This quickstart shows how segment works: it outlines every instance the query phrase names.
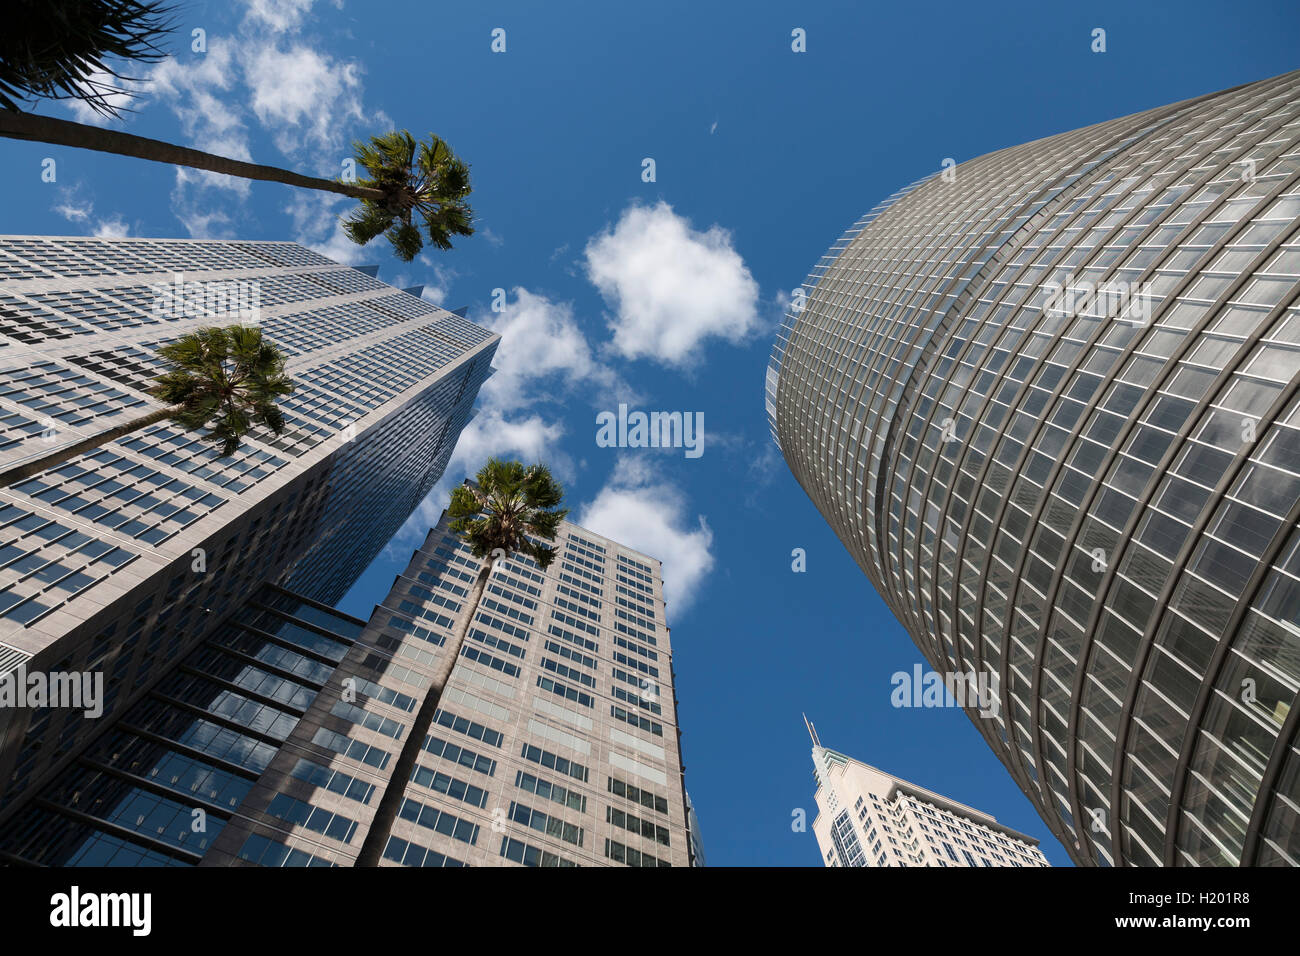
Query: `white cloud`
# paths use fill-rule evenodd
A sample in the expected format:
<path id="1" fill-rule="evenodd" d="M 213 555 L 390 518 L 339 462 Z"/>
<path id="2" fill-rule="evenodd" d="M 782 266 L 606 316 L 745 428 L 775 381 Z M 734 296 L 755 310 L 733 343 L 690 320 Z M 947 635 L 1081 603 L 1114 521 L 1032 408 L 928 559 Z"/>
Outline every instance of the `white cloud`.
<path id="1" fill-rule="evenodd" d="M 702 514 L 690 517 L 684 494 L 674 486 L 655 477 L 647 466 L 632 459 L 622 459 L 609 481 L 575 519 L 579 525 L 662 561 L 665 597 L 670 606 L 669 615 L 678 614 L 691 604 L 715 563 L 712 551 L 713 534 Z"/>
<path id="2" fill-rule="evenodd" d="M 366 249 L 374 249 L 374 242 L 360 247 L 343 232 L 341 224 L 335 221 L 327 239 L 323 242 L 305 243 L 321 254 L 339 263 L 347 265 L 366 265 L 374 263 L 378 254 L 373 251 L 367 253 Z M 377 240 L 383 242 L 387 240 Z"/>
<path id="3" fill-rule="evenodd" d="M 433 274 L 434 279 L 424 278 L 421 298 L 434 304 L 445 308 L 450 292 L 451 286 L 457 275 L 456 270 L 436 262 L 426 254 L 421 254 L 416 260 Z"/>
<path id="4" fill-rule="evenodd" d="M 101 99 L 111 108 L 121 111 L 142 108 L 147 102 L 145 95 L 150 92 L 151 84 L 146 78 L 118 77 L 108 72 L 98 71 L 87 77 L 79 86 L 88 91 L 98 91 Z M 64 102 L 75 121 L 84 124 L 105 127 L 117 121 L 116 117 L 100 113 L 84 100 L 73 98 Z"/>
<path id="5" fill-rule="evenodd" d="M 174 191 L 178 196 L 184 196 L 188 191 L 188 187 L 224 190 L 233 194 L 240 200 L 248 198 L 252 181 L 236 176 L 231 176 L 207 170 L 199 170 L 186 167 L 177 167 L 176 171 Z M 207 137 L 199 137 L 191 141 L 194 148 L 216 155 L 251 163 L 252 157 L 245 140 L 237 138 L 219 140 Z M 229 198 L 211 201 L 230 202 Z"/>
<path id="6" fill-rule="evenodd" d="M 95 220 L 95 205 L 93 199 L 81 197 L 85 183 L 77 182 L 70 187 L 59 187 L 59 201 L 52 207 L 54 211 L 69 221 L 90 229 L 93 235 L 103 238 L 119 238 L 129 235 L 129 228 L 122 214 L 115 214 Z"/>
<path id="7" fill-rule="evenodd" d="M 447 297 L 450 283 L 454 270 L 446 269 L 436 264 L 426 255 L 419 255 L 415 261 L 429 270 L 434 278 L 413 278 L 411 274 L 403 270 L 393 274 L 385 273 L 384 281 L 395 288 L 406 290 L 419 288 L 418 297 L 442 308 Z"/>
<path id="8" fill-rule="evenodd" d="M 443 478 L 400 532 L 399 542 L 422 538 L 446 506 L 452 487 L 478 470 L 487 459 L 494 456 L 546 463 L 561 482 L 570 485 L 578 473 L 571 458 L 561 450 L 560 441 L 566 432 L 564 425 L 549 413 L 534 408 L 559 393 L 580 389 L 592 399 L 608 390 L 627 391 L 611 370 L 596 360 L 567 303 L 557 303 L 523 288 L 515 288 L 499 314 L 483 309 L 472 320 L 503 335 L 493 362 L 496 371 L 480 390 L 477 415 L 462 432 Z M 593 415 L 591 427 L 594 441 L 595 428 Z"/>
<path id="9" fill-rule="evenodd" d="M 649 358 L 668 365 L 689 366 L 698 362 L 704 341 L 715 337 L 734 343 L 744 340 L 758 324 L 758 287 L 740 255 L 733 249 L 730 234 L 716 224 L 703 233 L 695 230 L 664 201 L 654 206 L 631 205 L 615 226 L 590 239 L 585 251 L 587 274 L 614 312 L 608 324 L 613 332 L 612 349 L 628 359 Z"/>
<path id="10" fill-rule="evenodd" d="M 295 189 L 291 191 L 282 209 L 290 218 L 294 241 L 304 245 L 337 262 L 348 265 L 370 264 L 388 258 L 379 254 L 379 244 L 387 245 L 387 240 L 380 237 L 365 246 L 358 246 L 343 232 L 340 215 L 349 211 L 355 201 L 339 195 L 320 191 Z"/>
<path id="11" fill-rule="evenodd" d="M 94 231 L 94 235 L 99 238 L 126 238 L 129 234 L 129 228 L 124 219 L 119 214 L 107 219 L 101 220 Z"/>
<path id="12" fill-rule="evenodd" d="M 234 38 L 210 37 L 206 55 L 182 60 L 170 58 L 157 65 L 150 80 L 161 98 L 167 101 L 182 124 L 182 129 L 197 148 L 245 160 L 251 159 L 244 117 L 234 93 L 246 95 L 248 110 L 271 135 L 279 152 L 292 156 L 331 150 L 343 152 L 350 137 L 344 135 L 350 123 L 367 119 L 361 103 L 361 68 L 355 61 L 340 61 L 301 42 L 282 50 L 273 32 L 253 31 L 247 25 Z M 335 173 L 342 156 L 320 161 Z"/>
<path id="13" fill-rule="evenodd" d="M 464 428 L 453 457 L 469 467 L 463 469 L 463 474 L 472 474 L 489 458 L 507 456 L 527 461 L 546 461 L 558 472 L 559 441 L 564 433 L 563 425 L 558 422 L 548 422 L 536 414 L 510 420 L 500 410 L 483 410 Z"/>
<path id="14" fill-rule="evenodd" d="M 362 68 L 358 60 L 336 58 L 301 33 L 315 0 L 243 0 L 244 16 L 232 35 L 207 37 L 206 52 L 197 55 L 186 49 L 153 65 L 140 79 L 118 79 L 106 73 L 96 74 L 90 81 L 120 88 L 123 92 L 106 94 L 110 103 L 132 107 L 132 93 L 147 93 L 168 107 L 179 122 L 181 135 L 167 138 L 202 151 L 252 163 L 250 128 L 260 127 L 291 163 L 282 163 L 325 178 L 337 176 L 359 128 L 390 128 L 393 122 L 383 111 L 363 106 Z M 251 183 L 246 179 L 177 167 L 171 196 L 172 208 L 191 236 L 207 238 L 232 235 L 241 216 L 240 207 L 250 194 Z M 315 226 L 307 243 L 344 262 L 355 263 L 360 259 L 331 216 L 326 227 Z M 78 121 L 105 126 L 113 120 L 98 115 L 84 102 L 73 100 L 66 105 Z M 215 199 L 211 190 L 221 190 L 233 195 Z"/>
<path id="15" fill-rule="evenodd" d="M 747 472 L 745 503 L 747 507 L 758 507 L 760 495 L 780 474 L 784 460 L 775 442 L 770 440 L 763 440 L 759 451 L 750 461 Z"/>
<path id="16" fill-rule="evenodd" d="M 313 5 L 313 0 L 247 0 L 245 18 L 247 24 L 258 30 L 268 30 L 274 33 L 290 32 L 299 28 Z"/>
<path id="17" fill-rule="evenodd" d="M 159 99 L 167 103 L 180 122 L 188 145 L 209 153 L 243 161 L 252 161 L 248 134 L 237 108 L 216 94 L 231 91 L 237 71 L 233 42 L 211 37 L 205 56 L 182 62 L 174 58 L 166 59 L 154 69 L 151 79 Z M 229 215 L 204 208 L 208 201 L 197 196 L 206 189 L 221 189 L 232 193 L 241 200 L 247 198 L 252 184 L 246 179 L 177 166 L 176 183 L 172 194 L 173 208 L 195 238 L 212 235 L 211 222 L 229 221 Z"/>
<path id="18" fill-rule="evenodd" d="M 224 99 L 217 97 L 216 92 L 228 92 L 236 85 L 237 69 L 235 55 L 239 40 L 214 37 L 208 41 L 208 51 L 201 56 L 187 57 L 184 61 L 171 56 L 159 63 L 152 72 L 150 82 L 157 95 L 168 100 L 187 135 L 197 135 L 208 130 L 223 134 L 243 125 L 235 109 Z"/>
<path id="19" fill-rule="evenodd" d="M 475 474 L 490 457 L 514 458 L 527 462 L 545 462 L 561 482 L 571 481 L 574 473 L 572 461 L 558 447 L 565 430 L 559 422 L 545 420 L 537 414 L 513 418 L 501 410 L 481 408 L 478 414 L 461 433 L 443 476 L 403 525 L 395 539 L 399 545 L 422 539 L 437 520 L 449 501 L 451 490 L 465 478 Z"/>
<path id="20" fill-rule="evenodd" d="M 338 175 L 358 125 L 389 122 L 383 112 L 362 106 L 362 69 L 357 61 L 340 60 L 298 38 L 284 39 L 299 30 L 312 6 L 311 0 L 250 0 L 242 23 L 231 37 L 208 36 L 206 54 L 168 58 L 154 68 L 149 80 L 161 101 L 168 105 L 179 121 L 186 145 L 233 159 L 283 165 L 328 178 Z M 250 180 L 178 167 L 172 198 L 172 209 L 195 238 L 228 235 L 251 188 Z M 322 204 L 333 209 L 339 197 L 316 199 L 315 221 L 308 230 L 300 216 L 295 222 L 299 240 L 340 261 L 355 265 L 360 257 L 338 227 L 335 214 L 319 215 Z M 250 128 L 261 128 L 290 163 L 252 156 Z M 208 192 L 216 188 L 234 193 L 235 201 L 213 198 Z"/>
<path id="21" fill-rule="evenodd" d="M 789 291 L 779 288 L 773 297 L 772 303 L 777 315 L 777 323 L 779 324 L 785 313 L 791 309 L 793 300 L 792 293 L 793 290 Z M 802 285 L 798 289 L 802 292 Z"/>
<path id="22" fill-rule="evenodd" d="M 271 131 L 277 148 L 288 156 L 309 150 L 337 150 L 341 154 L 336 163 L 341 161 L 346 141 L 342 134 L 348 121 L 364 122 L 366 118 L 361 101 L 361 71 L 357 62 L 342 62 L 300 43 L 281 51 L 275 44 L 253 45 L 241 59 L 250 93 L 250 106 L 260 123 Z"/>
<path id="23" fill-rule="evenodd" d="M 189 238 L 197 239 L 236 238 L 232 218 L 226 210 L 207 207 L 201 203 L 184 197 L 178 197 L 174 191 L 173 196 L 172 210 L 187 231 Z"/>
<path id="24" fill-rule="evenodd" d="M 54 206 L 54 211 L 70 221 L 83 223 L 88 222 L 93 211 L 93 203 L 88 201 L 79 206 L 74 198 Z"/>
<path id="25" fill-rule="evenodd" d="M 575 322 L 571 304 L 555 302 L 522 288 L 515 288 L 513 302 L 507 298 L 503 312 L 481 311 L 474 316 L 474 321 L 502 335 L 493 363 L 497 370 L 482 389 L 483 401 L 487 406 L 508 409 L 518 408 L 545 396 L 545 392 L 536 388 L 541 380 L 550 380 L 561 388 L 581 386 L 609 390 L 617 385 L 610 369 L 596 362 L 585 337 Z"/>

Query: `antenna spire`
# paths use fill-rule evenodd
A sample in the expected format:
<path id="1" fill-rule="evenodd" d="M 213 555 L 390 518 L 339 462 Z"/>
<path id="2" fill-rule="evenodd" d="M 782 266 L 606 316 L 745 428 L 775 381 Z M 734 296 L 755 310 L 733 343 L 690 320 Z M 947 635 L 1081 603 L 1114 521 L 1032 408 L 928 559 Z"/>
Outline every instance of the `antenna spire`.
<path id="1" fill-rule="evenodd" d="M 807 729 L 815 747 L 822 747 L 814 725 L 808 719 L 806 714 L 802 714 Z"/>

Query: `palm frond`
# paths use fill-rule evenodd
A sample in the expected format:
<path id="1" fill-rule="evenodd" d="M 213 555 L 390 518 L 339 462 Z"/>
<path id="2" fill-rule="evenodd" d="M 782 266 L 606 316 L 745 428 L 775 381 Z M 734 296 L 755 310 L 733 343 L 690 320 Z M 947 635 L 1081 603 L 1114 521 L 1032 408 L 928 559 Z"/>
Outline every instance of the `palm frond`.
<path id="1" fill-rule="evenodd" d="M 353 145 L 357 163 L 367 173 L 356 184 L 382 192 L 384 199 L 363 199 L 342 223 L 350 240 L 363 245 L 385 233 L 398 257 L 409 262 L 421 251 L 426 240 L 440 250 L 452 249 L 452 237 L 473 235 L 473 212 L 464 201 L 471 192 L 469 168 L 442 139 L 431 134 L 427 140 L 419 141 L 407 130 L 394 130 Z M 413 220 L 413 213 L 418 214 L 419 227 Z"/>
<path id="2" fill-rule="evenodd" d="M 15 111 L 39 99 L 80 99 L 101 115 L 118 117 L 124 107 L 113 103 L 110 98 L 133 94 L 128 85 L 136 78 L 119 71 L 125 62 L 154 63 L 167 57 L 159 42 L 172 31 L 171 8 L 155 0 L 13 0 L 6 6 L 4 28 L 0 32 L 0 108 Z M 123 81 L 127 86 L 115 85 L 112 80 Z"/>
<path id="3" fill-rule="evenodd" d="M 413 225 L 409 223 L 395 223 L 385 234 L 399 259 L 408 262 L 413 260 L 423 247 L 423 241 L 419 230 Z"/>
<path id="4" fill-rule="evenodd" d="M 387 212 L 370 200 L 362 200 L 360 204 L 342 223 L 344 231 L 352 241 L 360 245 L 364 245 L 385 232 L 391 227 L 394 217 L 392 213 Z"/>
<path id="5" fill-rule="evenodd" d="M 472 484 L 468 482 L 453 490 L 448 510 L 451 530 L 466 542 L 475 556 L 483 559 L 501 550 L 507 555 L 527 554 L 545 570 L 555 557 L 556 550 L 541 543 L 538 539 L 553 541 L 568 511 L 557 507 L 563 499 L 563 490 L 545 466 L 539 464 L 526 467 L 518 461 L 491 458 L 480 468 Z"/>
<path id="6" fill-rule="evenodd" d="M 295 383 L 284 373 L 285 359 L 279 349 L 263 338 L 260 327 L 235 325 L 223 328 L 200 328 L 156 349 L 171 368 L 155 379 L 149 393 L 171 407 L 171 419 L 185 429 L 195 431 L 209 427 L 204 439 L 219 445 L 221 457 L 232 455 L 254 425 L 263 425 L 278 435 L 284 431 L 284 417 L 275 399 L 292 393 Z"/>

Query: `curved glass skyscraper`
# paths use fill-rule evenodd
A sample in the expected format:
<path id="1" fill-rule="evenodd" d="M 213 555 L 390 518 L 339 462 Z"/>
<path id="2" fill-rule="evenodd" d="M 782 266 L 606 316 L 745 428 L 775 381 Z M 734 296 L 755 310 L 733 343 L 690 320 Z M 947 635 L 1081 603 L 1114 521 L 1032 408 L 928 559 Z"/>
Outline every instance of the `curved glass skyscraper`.
<path id="1" fill-rule="evenodd" d="M 814 269 L 780 333 L 767 374 L 767 404 L 772 430 L 793 473 L 937 672 L 991 675 L 1001 706 L 974 722 L 1077 862 L 1107 865 L 1300 864 L 1300 707 L 1300 322 L 1300 72 L 1002 150 L 941 171 L 897 193 L 856 223 Z"/>

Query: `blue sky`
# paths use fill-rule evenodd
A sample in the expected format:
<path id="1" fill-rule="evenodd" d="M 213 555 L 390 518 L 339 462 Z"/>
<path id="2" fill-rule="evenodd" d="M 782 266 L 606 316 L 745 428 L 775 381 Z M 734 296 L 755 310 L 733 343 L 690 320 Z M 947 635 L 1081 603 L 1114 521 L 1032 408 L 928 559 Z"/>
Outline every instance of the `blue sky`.
<path id="1" fill-rule="evenodd" d="M 273 184 L 236 183 L 112 156 L 9 142 L 0 145 L 0 168 L 9 184 L 0 229 L 7 233 L 296 239 L 351 264 L 379 263 L 381 278 L 403 287 L 423 282 L 426 296 L 503 332 L 495 376 L 443 482 L 341 605 L 366 618 L 445 503 L 448 488 L 493 453 L 548 461 L 564 481 L 575 519 L 664 560 L 688 781 L 711 865 L 818 865 L 815 838 L 790 828 L 794 809 L 814 810 L 809 742 L 799 714 L 806 709 L 827 745 L 991 814 L 1040 839 L 1054 865 L 1069 861 L 966 718 L 955 709 L 893 709 L 889 677 L 922 659 L 793 479 L 766 434 L 762 373 L 785 299 L 839 234 L 877 201 L 941 164 L 1295 69 L 1300 10 L 1294 2 L 1130 2 L 870 5 L 846 2 L 447 4 L 253 0 L 208 4 L 181 1 L 171 59 L 141 73 L 140 95 L 121 129 L 246 159 L 336 177 L 352 139 L 396 126 L 442 136 L 471 164 L 479 232 L 450 251 L 402 265 L 382 241 L 362 250 L 341 239 L 334 222 L 347 203 Z M 703 413 L 705 453 L 597 447 L 595 415 L 618 407 Z M 87 120 L 68 104 L 44 104 L 40 111 Z M 41 182 L 41 159 L 57 159 L 57 181 Z M 791 572 L 791 549 L 806 550 L 807 572 Z M 806 30 L 806 53 L 791 51 L 792 29 Z M 191 51 L 192 29 L 205 30 L 207 52 Z M 1106 53 L 1090 51 L 1096 27 L 1106 30 Z M 505 52 L 491 52 L 493 29 L 505 29 Z M 654 159 L 655 182 L 642 181 L 643 159 Z M 491 311 L 495 289 L 504 289 L 505 311 Z"/>

